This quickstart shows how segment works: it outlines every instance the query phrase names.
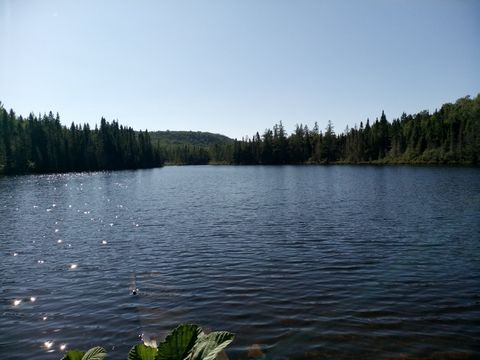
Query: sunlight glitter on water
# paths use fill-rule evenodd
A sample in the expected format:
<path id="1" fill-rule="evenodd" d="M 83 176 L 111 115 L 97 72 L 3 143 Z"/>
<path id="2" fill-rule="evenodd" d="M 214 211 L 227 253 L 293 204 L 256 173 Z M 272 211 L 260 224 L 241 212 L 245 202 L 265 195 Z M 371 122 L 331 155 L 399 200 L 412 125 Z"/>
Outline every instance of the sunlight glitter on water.
<path id="1" fill-rule="evenodd" d="M 19 213 L 13 214 L 14 200 L 2 211 L 5 245 L 2 274 L 16 282 L 3 285 L 5 310 L 16 322 L 0 321 L 0 335 L 24 334 L 25 342 L 18 350 L 39 359 L 46 360 L 72 348 L 88 348 L 91 329 L 108 344 L 120 348 L 114 355 L 127 353 L 129 341 L 143 331 L 161 334 L 191 315 L 204 326 L 234 331 L 238 334 L 237 343 L 228 354 L 230 359 L 261 358 L 308 358 L 292 349 L 290 341 L 299 341 L 299 348 L 310 350 L 309 358 L 319 358 L 323 348 L 339 359 L 340 339 L 357 352 L 370 346 L 379 352 L 398 345 L 385 334 L 392 332 L 414 353 L 427 347 L 471 349 L 474 330 L 469 325 L 478 306 L 474 292 L 479 283 L 455 270 L 443 269 L 436 260 L 444 258 L 455 264 L 465 262 L 470 274 L 479 275 L 469 259 L 446 257 L 467 250 L 471 258 L 479 253 L 466 236 L 478 229 L 472 221 L 470 227 L 444 224 L 432 219 L 439 232 L 427 223 L 416 223 L 426 209 L 396 225 L 394 216 L 414 212 L 409 204 L 419 202 L 416 197 L 406 204 L 375 197 L 383 188 L 370 189 L 375 180 L 365 181 L 364 194 L 346 186 L 345 193 L 334 187 L 329 195 L 351 196 L 342 212 L 341 200 L 321 197 L 324 181 L 301 178 L 298 172 L 321 173 L 313 168 L 295 169 L 295 183 L 267 183 L 264 188 L 245 188 L 244 193 L 258 196 L 231 195 L 231 185 L 220 192 L 208 181 L 196 201 L 183 194 L 186 183 L 176 192 L 160 184 L 112 198 L 110 204 L 102 194 L 92 199 L 86 186 L 84 194 L 78 194 L 73 184 L 63 196 L 52 194 L 39 178 L 37 186 L 23 185 L 35 195 L 22 197 L 39 203 L 38 211 L 31 209 L 32 203 L 22 202 Z M 457 208 L 473 214 L 472 205 L 461 196 L 462 201 L 443 207 L 426 200 L 428 207 L 447 218 Z M 414 294 L 431 295 L 443 294 L 451 304 L 466 303 L 454 321 L 455 309 L 435 300 L 428 301 Z M 258 172 L 285 173 L 289 169 L 240 168 L 253 179 L 277 179 L 277 176 L 253 176 Z M 142 173 L 99 174 L 110 192 L 110 177 L 131 177 L 134 183 Z M 267 191 L 275 186 L 288 186 L 296 192 L 280 191 L 279 200 Z M 463 240 L 462 247 L 441 242 L 451 235 Z M 138 281 L 128 288 L 128 273 L 137 271 Z M 222 320 L 211 320 L 218 305 L 222 305 Z M 307 206 L 314 191 L 321 207 Z M 415 226 L 431 236 L 417 237 L 410 226 Z M 101 311 L 107 320 L 97 320 L 98 304 L 102 304 Z M 384 188 L 400 186 L 388 177 Z M 75 242 L 60 245 L 58 235 Z M 435 254 L 434 268 L 427 267 L 431 254 Z M 412 255 L 404 265 L 399 253 Z M 361 215 L 364 207 L 381 210 Z M 385 229 L 378 225 L 380 215 L 385 217 Z M 444 247 L 430 246 L 436 238 Z M 80 325 L 66 326 L 66 322 L 77 320 Z M 22 182 L 11 185 L 20 193 Z M 427 319 L 425 323 L 417 321 L 424 312 Z M 55 343 L 48 350 L 44 344 L 47 340 Z M 305 191 L 300 184 L 304 180 L 310 185 Z M 119 200 L 127 202 L 122 208 L 116 208 Z M 63 234 L 50 234 L 60 226 Z M 431 322 L 442 327 L 437 334 Z M 427 330 L 429 336 L 413 336 Z M 52 200 L 58 201 L 57 208 L 51 208 Z M 187 170 L 171 168 L 162 172 Z M 22 299 L 15 308 L 13 299 Z M 336 219 L 352 219 L 338 224 Z M 30 302 L 33 294 L 39 302 Z M 81 216 L 88 209 L 93 214 Z M 439 199 L 448 200 L 443 192 Z M 90 206 L 82 206 L 88 198 Z M 387 309 L 377 313 L 376 307 Z M 414 304 L 422 301 L 421 309 Z M 236 186 L 246 186 L 246 180 Z M 53 214 L 44 211 L 49 206 Z"/>

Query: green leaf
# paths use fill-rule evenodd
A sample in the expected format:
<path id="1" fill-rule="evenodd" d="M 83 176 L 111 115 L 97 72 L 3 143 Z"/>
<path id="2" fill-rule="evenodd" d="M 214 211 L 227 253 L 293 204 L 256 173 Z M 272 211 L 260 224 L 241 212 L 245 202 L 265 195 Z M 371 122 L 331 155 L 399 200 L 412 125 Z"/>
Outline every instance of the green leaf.
<path id="1" fill-rule="evenodd" d="M 152 347 L 147 346 L 143 344 L 140 344 L 133 346 L 129 352 L 128 356 L 128 360 L 154 360 L 156 356 L 157 352 L 157 349 Z"/>
<path id="2" fill-rule="evenodd" d="M 97 346 L 90 349 L 85 353 L 81 360 L 103 360 L 107 354 L 105 349 L 102 347 Z"/>
<path id="3" fill-rule="evenodd" d="M 70 350 L 66 352 L 66 353 L 62 358 L 61 360 L 81 360 L 85 353 L 85 352 L 77 350 Z"/>
<path id="4" fill-rule="evenodd" d="M 198 337 L 197 342 L 193 350 L 191 360 L 215 360 L 218 354 L 232 342 L 234 338 L 234 334 L 227 332 L 213 332 L 207 335 L 203 334 Z"/>
<path id="5" fill-rule="evenodd" d="M 183 360 L 189 355 L 193 348 L 198 337 L 201 332 L 201 328 L 193 324 L 183 324 L 174 329 L 172 333 L 168 335 L 164 341 L 159 344 L 157 354 L 155 358 L 157 360 Z"/>

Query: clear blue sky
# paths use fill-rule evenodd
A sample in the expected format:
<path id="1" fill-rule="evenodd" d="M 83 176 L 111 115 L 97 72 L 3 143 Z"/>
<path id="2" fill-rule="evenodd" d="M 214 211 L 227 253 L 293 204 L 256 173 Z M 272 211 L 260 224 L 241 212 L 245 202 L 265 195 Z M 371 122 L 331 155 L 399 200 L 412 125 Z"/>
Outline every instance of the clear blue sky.
<path id="1" fill-rule="evenodd" d="M 384 108 L 389 120 L 404 112 L 411 113 L 427 109 L 432 111 L 443 103 L 480 92 L 480 0 L 367 0 L 363 1 L 281 0 L 216 0 L 128 1 L 0 0 L 0 102 L 20 114 L 59 111 L 63 123 L 80 122 L 98 123 L 101 115 L 137 129 L 162 130 L 198 130 L 222 133 L 232 137 L 250 136 L 282 120 L 289 133 L 297 122 L 312 125 L 316 120 L 323 129 L 330 119 L 338 132 L 367 118 L 376 119 Z"/>

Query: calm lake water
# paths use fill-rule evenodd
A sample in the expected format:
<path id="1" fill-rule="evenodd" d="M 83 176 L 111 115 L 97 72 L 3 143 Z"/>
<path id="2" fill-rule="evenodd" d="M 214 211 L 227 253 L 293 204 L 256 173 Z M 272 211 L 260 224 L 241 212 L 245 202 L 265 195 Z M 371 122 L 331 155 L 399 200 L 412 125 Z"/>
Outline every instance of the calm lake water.
<path id="1" fill-rule="evenodd" d="M 480 358 L 480 169 L 465 168 L 313 166 L 261 167 L 185 166 L 151 170 L 0 178 L 0 352 L 2 359 L 61 359 L 60 346 L 83 349 L 101 344 L 110 352 L 110 359 L 125 359 L 129 349 L 141 337 L 161 336 L 181 322 L 194 322 L 207 329 L 233 331 L 238 335 L 226 354 L 232 359 L 305 359 Z M 138 287 L 137 297 L 130 293 Z"/>

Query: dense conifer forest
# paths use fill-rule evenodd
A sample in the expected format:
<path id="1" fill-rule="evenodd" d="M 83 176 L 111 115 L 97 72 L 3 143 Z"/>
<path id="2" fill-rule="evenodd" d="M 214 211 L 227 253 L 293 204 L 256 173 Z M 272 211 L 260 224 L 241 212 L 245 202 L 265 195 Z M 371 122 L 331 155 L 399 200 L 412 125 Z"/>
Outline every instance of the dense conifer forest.
<path id="1" fill-rule="evenodd" d="M 218 144 L 232 143 L 233 140 L 224 135 L 207 132 L 195 131 L 172 131 L 169 130 L 165 131 L 154 131 L 149 133 L 153 142 L 157 142 L 160 146 L 177 145 L 181 145 L 206 146 Z"/>
<path id="2" fill-rule="evenodd" d="M 47 173 L 145 168 L 161 166 L 164 161 L 158 148 L 153 145 L 148 132 L 136 132 L 131 128 L 120 126 L 116 120 L 111 123 L 102 118 L 99 127 L 92 130 L 87 123 L 82 126 L 72 123 L 69 128 L 61 125 L 59 115 L 54 116 L 52 112 L 36 116 L 31 114 L 25 119 L 21 116 L 17 116 L 12 109 L 8 113 L 0 103 L 0 174 Z"/>
<path id="3" fill-rule="evenodd" d="M 448 103 L 432 113 L 425 111 L 412 115 L 403 114 L 400 118 L 389 122 L 384 112 L 374 121 L 367 120 L 338 134 L 330 121 L 324 130 L 316 123 L 310 128 L 305 125 L 297 125 L 293 133 L 288 134 L 281 122 L 270 129 L 265 130 L 262 135 L 257 132 L 253 137 L 222 144 L 213 144 L 207 147 L 184 147 L 180 157 L 177 153 L 167 155 L 168 160 L 179 163 L 188 163 L 188 156 L 195 158 L 195 163 L 256 164 L 302 164 L 306 163 L 317 164 L 342 163 L 355 164 L 367 163 L 389 164 L 453 164 L 478 165 L 480 160 L 480 95 L 473 99 L 468 96 L 457 100 L 454 104 Z"/>
<path id="4" fill-rule="evenodd" d="M 234 140 L 223 135 L 197 131 L 156 131 L 150 133 L 152 139 L 160 148 L 165 157 L 168 164 L 189 164 L 193 165 L 200 164 L 209 164 L 212 157 L 210 149 L 215 145 L 226 146 L 229 144 L 233 144 Z M 223 156 L 224 162 L 227 156 Z M 230 148 L 227 150 L 231 152 Z"/>
<path id="5" fill-rule="evenodd" d="M 412 115 L 403 114 L 400 118 L 389 122 L 384 112 L 374 121 L 368 120 L 337 134 L 331 121 L 324 130 L 316 123 L 310 128 L 305 125 L 298 125 L 289 135 L 281 122 L 261 135 L 257 132 L 253 137 L 234 141 L 221 135 L 192 132 L 156 132 L 153 137 L 146 131 L 137 131 L 119 125 L 117 121 L 109 123 L 102 117 L 99 128 L 91 129 L 88 124 L 82 126 L 73 124 L 68 128 L 60 123 L 59 115 L 48 114 L 36 116 L 32 114 L 25 119 L 0 105 L 0 174 L 36 173 L 127 169 L 144 168 L 160 166 L 165 162 L 172 164 L 314 164 L 348 163 L 353 164 L 369 163 L 388 164 L 459 164 L 478 165 L 480 161 L 480 94 L 473 99 L 468 96 L 444 105 L 433 113 L 425 111 Z"/>

